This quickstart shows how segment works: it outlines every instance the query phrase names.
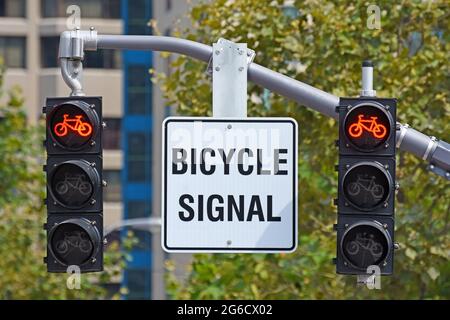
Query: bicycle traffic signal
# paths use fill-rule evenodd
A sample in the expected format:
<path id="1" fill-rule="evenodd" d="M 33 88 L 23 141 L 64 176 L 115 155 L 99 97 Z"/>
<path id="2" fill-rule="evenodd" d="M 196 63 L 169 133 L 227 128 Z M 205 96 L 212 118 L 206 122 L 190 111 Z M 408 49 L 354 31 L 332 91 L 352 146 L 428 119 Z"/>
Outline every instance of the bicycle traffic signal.
<path id="1" fill-rule="evenodd" d="M 69 266 L 78 266 L 81 272 L 94 272 L 103 270 L 103 202 L 102 189 L 104 185 L 102 178 L 102 131 L 103 127 L 102 116 L 102 97 L 71 97 L 69 98 L 48 98 L 43 111 L 46 115 L 46 138 L 45 145 L 47 152 L 47 164 L 45 168 L 47 176 L 47 197 L 46 201 L 48 217 L 45 227 L 47 231 L 47 256 L 44 260 L 47 264 L 48 272 L 66 272 Z"/>
<path id="2" fill-rule="evenodd" d="M 394 225 L 395 191 L 396 187 L 395 176 L 396 100 L 371 97 L 361 97 L 359 98 L 340 98 L 340 105 L 336 110 L 339 114 L 339 139 L 337 144 L 339 148 L 338 181 L 338 197 L 335 203 L 338 208 L 338 222 L 335 228 L 337 232 L 337 247 L 336 268 L 337 273 L 344 274 L 367 275 L 368 266 L 379 266 L 381 275 L 393 274 Z"/>

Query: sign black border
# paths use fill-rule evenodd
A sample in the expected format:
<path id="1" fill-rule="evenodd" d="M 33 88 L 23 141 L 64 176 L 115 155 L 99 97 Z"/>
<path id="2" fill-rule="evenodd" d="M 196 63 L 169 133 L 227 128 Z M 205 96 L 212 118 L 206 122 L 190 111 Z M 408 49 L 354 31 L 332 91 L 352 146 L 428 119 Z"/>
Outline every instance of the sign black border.
<path id="1" fill-rule="evenodd" d="M 288 252 L 294 250 L 297 245 L 297 240 L 296 225 L 298 222 L 296 218 L 298 199 L 295 202 L 296 195 L 297 164 L 295 160 L 298 156 L 297 144 L 298 126 L 294 119 L 283 119 L 277 120 L 273 118 L 271 119 L 257 119 L 253 118 L 245 119 L 216 119 L 198 118 L 198 119 L 186 117 L 186 119 L 178 118 L 168 118 L 164 123 L 164 139 L 163 143 L 164 153 L 164 188 L 163 213 L 164 217 L 163 224 L 164 231 L 163 248 L 169 251 L 198 251 L 202 252 L 215 251 L 255 251 L 268 252 L 272 251 L 277 252 Z M 293 233 L 292 246 L 288 248 L 241 248 L 219 247 L 200 248 L 192 247 L 184 247 L 180 248 L 170 247 L 167 244 L 167 161 L 167 150 L 168 124 L 172 122 L 212 122 L 235 123 L 257 123 L 261 122 L 272 123 L 291 123 L 293 126 L 293 148 L 294 152 L 293 171 L 293 198 L 294 200 L 292 216 L 293 214 Z"/>

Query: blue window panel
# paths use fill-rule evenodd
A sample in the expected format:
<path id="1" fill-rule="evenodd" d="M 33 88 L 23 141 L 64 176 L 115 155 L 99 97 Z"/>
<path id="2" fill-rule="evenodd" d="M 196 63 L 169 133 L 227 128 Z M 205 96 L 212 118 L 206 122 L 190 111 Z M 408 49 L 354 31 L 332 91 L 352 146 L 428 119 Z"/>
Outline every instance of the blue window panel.
<path id="1" fill-rule="evenodd" d="M 126 116 L 123 123 L 124 129 L 128 132 L 133 132 L 142 131 L 148 133 L 149 133 L 153 130 L 153 126 L 152 123 L 153 117 L 149 116 Z"/>
<path id="2" fill-rule="evenodd" d="M 149 269 L 151 268 L 152 256 L 151 251 L 132 250 L 134 251 L 131 251 L 132 256 L 132 260 L 128 262 L 127 267 L 127 268 L 138 269 L 144 269 L 148 268 Z"/>
<path id="3" fill-rule="evenodd" d="M 144 200 L 129 200 L 126 202 L 127 218 L 130 219 L 135 219 L 149 217 L 152 215 L 152 201 L 148 201 L 148 199 Z"/>
<path id="4" fill-rule="evenodd" d="M 136 215 L 136 207 L 128 204 L 139 201 L 145 209 L 144 214 L 151 214 L 152 196 L 152 181 L 151 170 L 153 117 L 152 116 L 152 100 L 153 94 L 149 71 L 153 64 L 153 53 L 149 51 L 125 51 L 122 53 L 124 76 L 123 93 L 124 112 L 122 136 L 124 157 L 124 166 L 122 171 L 123 187 L 124 218 L 127 218 L 130 208 Z M 151 233 L 138 232 L 137 236 L 141 239 L 139 245 L 131 251 L 132 260 L 128 264 L 123 276 L 123 285 L 128 288 L 129 294 L 122 297 L 126 299 L 151 299 L 151 269 L 152 264 L 151 245 Z M 120 5 L 123 18 L 124 34 L 152 34 L 151 28 L 147 27 L 147 23 L 152 17 L 152 0 L 123 0 Z M 139 148 L 136 144 L 136 139 L 144 141 L 145 148 Z M 136 173 L 143 171 L 143 179 L 135 179 Z M 137 165 L 131 173 L 128 165 Z M 140 164 L 140 160 L 145 161 L 145 169 Z M 139 181 L 129 181 L 130 173 L 132 178 Z M 121 235 L 127 234 L 125 228 Z M 135 135 L 133 139 L 129 139 L 130 135 Z M 138 137 L 140 133 L 146 138 Z M 128 144 L 134 142 L 134 147 Z"/>
<path id="5" fill-rule="evenodd" d="M 143 200 L 147 199 L 151 202 L 152 196 L 152 186 L 149 184 L 126 184 L 124 188 L 124 198 L 127 200 Z"/>
<path id="6" fill-rule="evenodd" d="M 149 70 L 153 64 L 153 53 L 150 51 L 140 51 L 125 50 L 122 54 L 123 58 L 127 63 L 132 64 L 147 65 L 149 69 L 142 69 L 142 73 L 149 75 Z"/>

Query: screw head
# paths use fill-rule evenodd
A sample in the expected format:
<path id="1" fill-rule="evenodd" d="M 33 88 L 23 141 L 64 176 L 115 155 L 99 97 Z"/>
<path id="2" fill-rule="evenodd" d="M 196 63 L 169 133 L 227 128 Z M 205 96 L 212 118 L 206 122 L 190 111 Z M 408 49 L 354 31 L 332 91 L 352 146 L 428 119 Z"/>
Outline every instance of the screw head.
<path id="1" fill-rule="evenodd" d="M 387 264 L 387 261 L 384 261 L 383 264 L 384 267 L 387 266 L 388 262 Z"/>
<path id="2" fill-rule="evenodd" d="M 216 50 L 215 53 L 216 55 L 220 55 L 220 50 Z"/>
<path id="3" fill-rule="evenodd" d="M 390 106 L 389 105 L 385 105 L 385 109 L 388 110 L 390 109 Z"/>
<path id="4" fill-rule="evenodd" d="M 384 208 L 387 208 L 388 207 L 388 203 L 386 201 L 383 205 Z"/>
<path id="5" fill-rule="evenodd" d="M 102 185 L 103 187 L 107 187 L 108 186 L 107 181 L 103 180 L 102 181 Z"/>
<path id="6" fill-rule="evenodd" d="M 383 228 L 386 229 L 388 228 L 388 225 L 387 224 L 383 224 Z"/>
<path id="7" fill-rule="evenodd" d="M 349 224 L 345 224 L 344 227 L 347 228 L 349 227 Z"/>
<path id="8" fill-rule="evenodd" d="M 350 167 L 350 165 L 348 164 L 344 167 L 347 169 L 351 168 Z"/>
<path id="9" fill-rule="evenodd" d="M 347 207 L 350 205 L 348 204 L 350 203 L 346 202 L 343 204 Z"/>
<path id="10" fill-rule="evenodd" d="M 108 240 L 105 238 L 104 237 L 103 244 L 106 245 L 108 244 Z"/>
<path id="11" fill-rule="evenodd" d="M 447 178 L 450 178 L 450 172 L 446 172 L 445 175 Z"/>
<path id="12" fill-rule="evenodd" d="M 91 262 L 94 264 L 95 262 L 96 264 L 97 259 L 96 258 L 92 258 Z"/>
<path id="13" fill-rule="evenodd" d="M 54 146 L 52 147 L 57 147 L 57 144 L 55 143 L 51 144 Z"/>
<path id="14" fill-rule="evenodd" d="M 228 239 L 227 244 L 229 247 L 232 243 L 232 241 L 230 240 L 229 241 Z"/>
<path id="15" fill-rule="evenodd" d="M 91 141 L 90 145 L 93 147 L 97 144 L 96 143 L 95 141 Z"/>
<path id="16" fill-rule="evenodd" d="M 220 71 L 220 67 L 218 65 L 215 69 L 217 72 Z"/>
<path id="17" fill-rule="evenodd" d="M 400 244 L 398 243 L 394 243 L 394 249 L 396 250 L 400 249 Z"/>
<path id="18" fill-rule="evenodd" d="M 346 148 L 350 148 L 350 146 L 347 142 L 347 144 L 345 144 Z"/>
<path id="19" fill-rule="evenodd" d="M 95 109 L 95 105 L 93 104 L 91 105 L 90 106 L 91 109 Z"/>
<path id="20" fill-rule="evenodd" d="M 106 122 L 102 122 L 102 126 L 104 129 L 107 128 L 107 123 Z"/>
<path id="21" fill-rule="evenodd" d="M 387 165 L 384 165 L 385 170 L 386 169 L 389 169 L 389 165 L 385 164 Z"/>
<path id="22" fill-rule="evenodd" d="M 348 264 L 345 260 L 343 264 L 345 265 L 343 266 L 348 266 Z"/>
<path id="23" fill-rule="evenodd" d="M 232 129 L 232 125 L 230 123 L 227 127 L 227 129 L 230 129 L 228 130 Z"/>
<path id="24" fill-rule="evenodd" d="M 241 73 L 244 69 L 244 67 L 239 67 L 238 71 L 239 70 Z"/>
<path id="25" fill-rule="evenodd" d="M 90 167 L 96 167 L 96 163 L 94 162 L 93 161 L 90 165 L 92 166 Z"/>
<path id="26" fill-rule="evenodd" d="M 96 200 L 94 199 L 92 199 L 90 203 L 91 205 L 95 205 L 96 204 Z"/>
<path id="27" fill-rule="evenodd" d="M 387 142 L 384 147 L 387 149 L 388 147 L 389 149 L 389 144 Z"/>
<path id="28" fill-rule="evenodd" d="M 91 221 L 91 223 L 90 221 L 91 225 L 95 226 L 96 225 L 96 221 Z"/>

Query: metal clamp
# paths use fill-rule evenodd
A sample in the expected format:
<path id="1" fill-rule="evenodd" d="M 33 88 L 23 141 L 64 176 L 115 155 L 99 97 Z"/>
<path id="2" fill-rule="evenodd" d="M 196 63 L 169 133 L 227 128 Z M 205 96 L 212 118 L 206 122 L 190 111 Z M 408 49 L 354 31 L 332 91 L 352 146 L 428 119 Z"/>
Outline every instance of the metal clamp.
<path id="1" fill-rule="evenodd" d="M 64 81 L 71 88 L 71 96 L 84 96 L 82 85 L 82 75 L 83 67 L 82 62 L 84 59 L 84 51 L 97 51 L 97 39 L 98 37 L 97 32 L 92 26 L 89 31 L 82 31 L 78 29 L 71 31 L 66 31 L 61 34 L 59 49 L 59 56 L 61 68 L 61 73 Z"/>
<path id="2" fill-rule="evenodd" d="M 89 31 L 81 30 L 78 28 L 72 31 L 66 31 L 62 33 L 60 38 L 59 53 L 59 59 L 66 58 L 72 60 L 84 60 L 84 51 L 97 51 L 97 42 L 98 36 L 97 32 L 94 27 L 91 27 Z"/>
<path id="3" fill-rule="evenodd" d="M 437 138 L 433 136 L 431 136 L 426 150 L 423 156 L 423 160 L 428 160 L 428 158 L 430 154 L 431 150 L 435 149 L 435 148 L 437 145 Z"/>
<path id="4" fill-rule="evenodd" d="M 206 73 L 210 76 L 214 75 L 213 74 L 213 59 L 214 55 L 216 55 L 220 54 L 220 50 L 219 52 L 215 51 L 217 52 L 214 52 L 209 61 L 206 69 Z M 254 50 L 247 48 L 247 54 L 246 52 L 247 58 L 247 64 L 249 67 L 251 63 L 253 63 L 256 53 Z M 217 43 L 221 44 L 228 43 L 226 42 L 234 44 L 234 42 L 228 40 L 220 37 Z"/>
<path id="5" fill-rule="evenodd" d="M 397 130 L 400 130 L 400 135 L 397 140 L 396 147 L 396 148 L 400 148 L 401 145 L 406 134 L 408 129 L 409 129 L 409 125 L 408 124 L 402 125 L 401 123 L 397 123 Z"/>

